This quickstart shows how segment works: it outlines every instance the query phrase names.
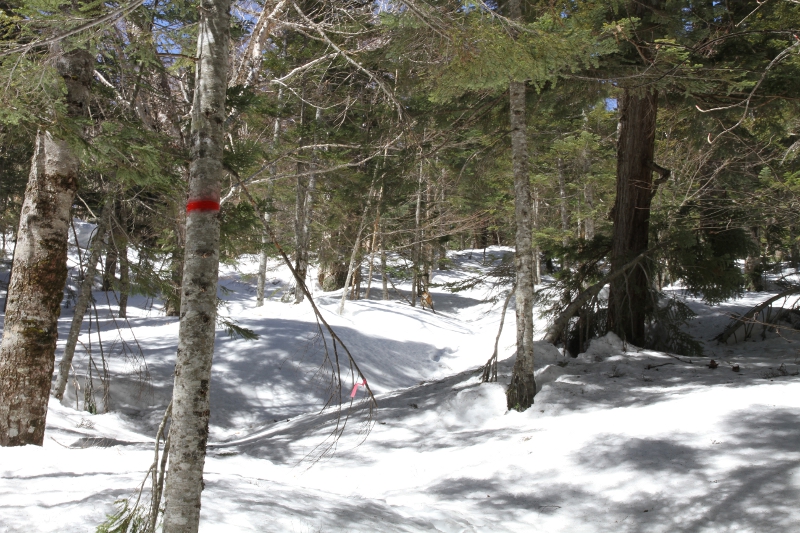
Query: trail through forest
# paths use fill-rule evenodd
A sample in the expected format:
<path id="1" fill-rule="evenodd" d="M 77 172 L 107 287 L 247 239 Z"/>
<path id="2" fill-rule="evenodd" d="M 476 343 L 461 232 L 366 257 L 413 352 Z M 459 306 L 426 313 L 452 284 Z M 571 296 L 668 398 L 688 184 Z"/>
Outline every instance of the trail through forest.
<path id="1" fill-rule="evenodd" d="M 510 377 L 515 336 L 510 318 L 500 341 L 499 383 L 480 384 L 480 366 L 491 356 L 506 287 L 492 288 L 484 283 L 459 293 L 431 290 L 437 313 L 409 306 L 400 299 L 347 301 L 343 317 L 336 314 L 340 292 L 312 291 L 325 316 L 349 347 L 377 395 L 378 409 L 368 420 L 361 386 L 343 437 L 318 461 L 337 413 L 320 410 L 328 397 L 326 373 L 318 371 L 323 351 L 308 301 L 298 305 L 280 301 L 290 288 L 289 271 L 272 262 L 265 306 L 254 308 L 256 257 L 244 257 L 237 265 L 221 267 L 222 316 L 260 335 L 255 342 L 231 337 L 218 327 L 211 391 L 211 438 L 205 470 L 201 531 L 316 532 L 485 532 L 489 531 L 652 532 L 798 531 L 800 484 L 800 333 L 774 328 L 745 342 L 720 346 L 710 340 L 727 326 L 729 312 L 742 313 L 773 293 L 751 293 L 712 308 L 673 289 L 698 314 L 688 330 L 705 345 L 705 357 L 676 356 L 625 345 L 612 334 L 596 340 L 577 358 L 565 357 L 550 344 L 536 343 L 538 393 L 534 407 L 523 413 L 506 410 L 505 386 Z M 92 349 L 98 413 L 103 413 L 97 322 L 87 318 L 74 363 L 79 389 L 71 378 L 63 404 L 51 398 L 44 447 L 0 448 L 0 532 L 92 532 L 114 509 L 114 501 L 136 493 L 153 458 L 153 438 L 170 396 L 178 329 L 178 319 L 161 316 L 160 302 L 138 297 L 129 301 L 128 320 L 111 317 L 114 295 L 98 291 L 94 294 L 110 381 L 110 413 L 93 415 L 83 410 L 88 349 Z M 511 249 L 493 247 L 484 262 L 483 250 L 452 252 L 453 268 L 435 272 L 434 283 L 463 280 L 485 271 Z M 64 308 L 60 321 L 60 358 L 72 311 Z M 343 399 L 349 403 L 354 379 L 343 375 Z M 547 322 L 538 320 L 535 331 L 541 335 Z M 397 283 L 398 290 L 410 291 L 410 283 Z"/>

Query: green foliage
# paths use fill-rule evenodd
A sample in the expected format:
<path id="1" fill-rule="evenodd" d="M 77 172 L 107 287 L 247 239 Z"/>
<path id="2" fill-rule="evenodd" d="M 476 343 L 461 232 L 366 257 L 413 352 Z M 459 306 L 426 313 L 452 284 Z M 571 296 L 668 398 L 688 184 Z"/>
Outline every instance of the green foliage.
<path id="1" fill-rule="evenodd" d="M 145 533 L 148 529 L 148 515 L 146 511 L 140 507 L 130 507 L 129 499 L 121 499 L 114 502 L 117 508 L 116 512 L 107 516 L 106 521 L 99 525 L 96 529 L 96 533 Z"/>
<path id="2" fill-rule="evenodd" d="M 442 50 L 441 66 L 431 73 L 432 97 L 434 101 L 447 101 L 468 91 L 505 91 L 509 81 L 529 81 L 539 90 L 549 83 L 555 83 L 561 74 L 599 66 L 599 57 L 616 51 L 616 45 L 610 34 L 604 32 L 596 33 L 576 17 L 556 17 L 549 13 L 543 13 L 533 23 L 503 24 L 493 15 L 476 10 L 466 14 L 461 24 L 456 25 L 446 48 Z"/>
<path id="3" fill-rule="evenodd" d="M 698 357 L 703 355 L 703 349 L 702 344 L 687 333 L 682 328 L 690 320 L 698 316 L 687 305 L 678 299 L 665 297 L 662 304 L 656 305 L 652 316 L 649 321 L 647 336 L 646 348 L 687 356 Z"/>
<path id="4" fill-rule="evenodd" d="M 704 300 L 710 303 L 718 303 L 741 293 L 745 281 L 742 272 L 736 264 L 736 260 L 743 259 L 753 252 L 757 253 L 742 228 L 733 228 L 726 230 L 689 229 L 684 227 L 680 229 L 673 228 L 670 244 L 666 250 L 667 268 L 672 278 L 681 280 L 691 294 L 702 296 Z"/>
<path id="5" fill-rule="evenodd" d="M 256 340 L 260 337 L 252 330 L 239 325 L 234 320 L 226 318 L 220 318 L 219 321 L 220 325 L 224 327 L 226 332 L 231 339 L 241 339 L 251 341 Z"/>
<path id="6" fill-rule="evenodd" d="M 263 246 L 261 239 L 264 229 L 251 204 L 247 202 L 225 202 L 220 212 L 220 257 L 223 262 L 235 261 L 242 253 L 253 253 L 260 250 Z"/>

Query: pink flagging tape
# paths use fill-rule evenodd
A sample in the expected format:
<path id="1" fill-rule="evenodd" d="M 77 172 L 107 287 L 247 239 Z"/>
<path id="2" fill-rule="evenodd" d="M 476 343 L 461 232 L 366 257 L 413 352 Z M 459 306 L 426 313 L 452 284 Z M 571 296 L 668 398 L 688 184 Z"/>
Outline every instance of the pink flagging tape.
<path id="1" fill-rule="evenodd" d="M 195 210 L 212 211 L 220 211 L 220 205 L 218 201 L 212 200 L 194 200 L 187 203 L 186 209 L 187 213 Z"/>
<path id="2" fill-rule="evenodd" d="M 366 386 L 366 379 L 362 381 L 356 382 L 353 387 L 350 397 L 354 398 L 356 394 L 359 387 L 362 386 Z"/>

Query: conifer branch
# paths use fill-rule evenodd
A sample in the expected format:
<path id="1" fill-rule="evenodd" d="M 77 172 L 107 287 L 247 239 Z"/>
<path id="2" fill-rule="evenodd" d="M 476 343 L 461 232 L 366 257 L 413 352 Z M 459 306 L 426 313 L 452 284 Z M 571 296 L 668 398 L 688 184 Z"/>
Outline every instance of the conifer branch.
<path id="1" fill-rule="evenodd" d="M 381 90 L 394 105 L 397 109 L 398 115 L 401 119 L 405 116 L 402 104 L 396 98 L 393 92 L 388 89 L 383 82 L 379 79 L 369 70 L 353 59 L 331 40 L 320 26 L 310 19 L 305 14 L 295 2 L 292 2 L 292 6 L 304 21 L 313 28 L 328 45 L 342 55 L 347 62 L 366 75 L 374 82 L 378 85 Z"/>
<path id="2" fill-rule="evenodd" d="M 135 0 L 127 6 L 121 7 L 97 19 L 88 21 L 57 36 L 30 43 L 0 52 L 0 58 L 17 53 L 27 52 L 35 48 L 47 46 L 61 41 L 67 38 L 107 22 L 112 22 L 134 10 L 142 5 L 145 0 Z"/>

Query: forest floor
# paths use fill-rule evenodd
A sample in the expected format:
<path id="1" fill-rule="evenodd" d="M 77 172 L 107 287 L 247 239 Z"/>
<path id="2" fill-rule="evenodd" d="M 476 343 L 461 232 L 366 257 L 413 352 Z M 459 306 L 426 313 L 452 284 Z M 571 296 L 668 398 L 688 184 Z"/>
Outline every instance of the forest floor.
<path id="1" fill-rule="evenodd" d="M 750 341 L 718 345 L 710 340 L 724 329 L 732 312 L 740 313 L 775 293 L 753 293 L 712 308 L 675 290 L 698 314 L 688 330 L 705 345 L 704 357 L 680 357 L 625 345 L 612 335 L 593 341 L 585 355 L 564 358 L 552 345 L 537 343 L 538 380 L 542 388 L 532 409 L 522 413 L 506 411 L 504 391 L 515 353 L 513 308 L 500 341 L 499 383 L 480 384 L 480 367 L 491 355 L 503 303 L 502 290 L 485 284 L 458 293 L 432 290 L 436 313 L 407 305 L 390 287 L 391 301 L 380 301 L 380 278 L 373 283 L 369 300 L 347 301 L 343 317 L 336 314 L 340 293 L 313 292 L 323 314 L 347 344 L 376 395 L 378 408 L 370 416 L 362 387 L 349 407 L 353 376 L 342 373 L 347 427 L 333 449 L 329 438 L 338 411 L 321 409 L 328 398 L 329 374 L 321 367 L 324 353 L 310 305 L 281 302 L 291 282 L 287 270 L 273 263 L 265 306 L 255 307 L 255 258 L 245 256 L 239 264 L 220 268 L 222 315 L 259 334 L 258 340 L 234 339 L 218 328 L 211 392 L 211 439 L 205 468 L 201 532 L 572 532 L 800 532 L 800 333 L 785 329 L 756 333 Z M 113 317 L 114 294 L 96 291 L 97 315 L 110 385 L 109 413 L 92 415 L 84 410 L 89 349 L 92 354 L 94 391 L 99 412 L 103 412 L 102 362 L 96 324 L 87 315 L 68 393 L 63 404 L 51 399 L 44 446 L 0 449 L 0 532 L 92 532 L 115 508 L 114 501 L 135 494 L 153 460 L 154 437 L 170 395 L 178 331 L 178 319 L 164 317 L 159 303 L 139 296 L 130 300 L 128 320 Z M 483 250 L 452 253 L 453 268 L 435 273 L 434 283 L 463 280 L 482 272 L 510 249 L 490 248 L 484 262 Z M 72 315 L 65 308 L 60 321 L 59 359 Z M 407 295 L 408 282 L 397 285 Z M 536 322 L 540 335 L 546 322 Z"/>

